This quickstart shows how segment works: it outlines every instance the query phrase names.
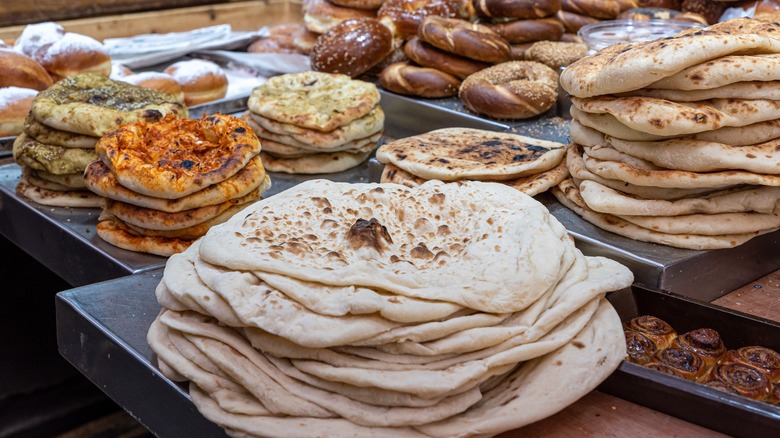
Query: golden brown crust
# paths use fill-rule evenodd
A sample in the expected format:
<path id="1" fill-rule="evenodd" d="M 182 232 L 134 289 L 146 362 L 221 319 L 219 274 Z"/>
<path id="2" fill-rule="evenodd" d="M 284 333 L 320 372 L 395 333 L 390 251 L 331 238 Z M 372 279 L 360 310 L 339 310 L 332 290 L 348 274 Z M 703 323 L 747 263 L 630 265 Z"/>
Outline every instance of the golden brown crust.
<path id="1" fill-rule="evenodd" d="M 424 19 L 418 31 L 418 36 L 424 41 L 444 51 L 479 61 L 494 63 L 502 62 L 508 60 L 510 55 L 510 48 L 508 42 L 492 31 L 489 27 L 457 18 L 447 18 L 435 16 L 429 16 Z"/>
<path id="2" fill-rule="evenodd" d="M 233 116 L 215 114 L 206 116 L 199 120 L 187 119 L 169 116 L 156 123 L 139 122 L 125 125 L 102 138 L 95 147 L 100 158 L 117 176 L 118 181 L 127 188 L 146 195 L 168 199 L 177 199 L 229 178 L 242 169 L 260 150 L 260 143 L 251 128 L 243 121 Z"/>
<path id="3" fill-rule="evenodd" d="M 191 245 L 194 240 L 189 240 L 176 238 L 153 236 L 143 236 L 130 232 L 129 230 L 118 225 L 116 219 L 108 219 L 99 221 L 96 227 L 97 235 L 107 242 L 120 248 L 132 251 L 149 253 L 162 256 L 167 257 L 185 250 Z"/>
<path id="4" fill-rule="evenodd" d="M 43 66 L 29 56 L 19 53 L 12 49 L 8 48 L 0 48 L 0 87 L 12 87 L 28 88 L 40 91 L 45 89 L 52 85 L 53 80 Z"/>
<path id="5" fill-rule="evenodd" d="M 582 43 L 554 41 L 539 41 L 532 44 L 526 51 L 524 55 L 526 60 L 540 62 L 557 71 L 561 68 L 570 64 L 586 55 L 588 49 L 586 45 Z"/>
<path id="6" fill-rule="evenodd" d="M 491 29 L 510 43 L 515 44 L 537 41 L 557 41 L 561 39 L 565 30 L 562 24 L 557 20 L 553 18 L 544 18 L 541 19 L 515 20 L 491 25 Z"/>
<path id="7" fill-rule="evenodd" d="M 406 56 L 416 63 L 424 67 L 435 68 L 450 74 L 460 79 L 464 79 L 474 73 L 490 66 L 490 64 L 454 55 L 436 48 L 424 42 L 417 37 L 415 37 L 405 43 L 403 50 Z"/>
<path id="8" fill-rule="evenodd" d="M 34 57 L 49 73 L 55 81 L 82 73 L 92 73 L 108 77 L 111 71 L 111 58 L 106 48 L 98 41 L 85 35 L 68 32 L 60 38 L 42 46 L 35 52 Z"/>
<path id="9" fill-rule="evenodd" d="M 175 63 L 167 67 L 163 72 L 170 75 L 179 83 L 184 94 L 184 101 L 187 106 L 192 106 L 222 98 L 226 96 L 228 84 L 228 79 L 223 69 L 218 65 L 210 61 L 199 59 L 192 59 Z"/>
<path id="10" fill-rule="evenodd" d="M 385 59 L 394 49 L 393 37 L 391 31 L 377 20 L 372 18 L 349 19 L 336 26 L 318 38 L 310 54 L 312 68 L 317 71 L 345 74 L 353 78 L 362 74 Z"/>
<path id="11" fill-rule="evenodd" d="M 37 96 L 38 91 L 33 89 L 14 87 L 4 87 L 0 89 L 0 137 L 15 136 L 21 133 L 24 127 L 25 120 L 31 108 L 33 99 Z"/>
<path id="12" fill-rule="evenodd" d="M 638 7 L 636 0 L 561 0 L 561 10 L 596 18 L 605 19 L 614 19 L 622 12 L 628 9 Z"/>
<path id="13" fill-rule="evenodd" d="M 307 30 L 321 34 L 323 34 L 344 21 L 357 18 L 376 18 L 376 12 L 372 10 L 368 10 L 345 7 L 340 6 L 327 0 L 303 0 L 302 10 L 304 14 L 304 24 Z"/>
<path id="14" fill-rule="evenodd" d="M 306 32 L 305 27 L 301 24 L 281 24 L 268 27 L 269 36 L 258 39 L 251 43 L 247 49 L 247 52 L 254 53 L 279 53 L 300 54 L 304 53 L 296 44 L 296 38 Z"/>
<path id="15" fill-rule="evenodd" d="M 428 16 L 455 17 L 459 15 L 458 3 L 453 0 L 386 0 L 377 13 L 378 18 L 392 28 L 397 37 L 407 40 L 418 34 L 418 29 L 427 15 Z"/>
<path id="16" fill-rule="evenodd" d="M 385 0 L 329 0 L 333 3 L 337 5 L 350 8 L 361 9 L 373 10 L 377 9 L 382 6 Z"/>
<path id="17" fill-rule="evenodd" d="M 120 78 L 119 80 L 143 87 L 157 90 L 170 95 L 180 101 L 184 101 L 184 93 L 180 84 L 169 74 L 161 72 L 148 71 L 146 72 L 134 73 Z"/>
<path id="18" fill-rule="evenodd" d="M 475 73 L 463 81 L 458 94 L 465 106 L 472 111 L 501 119 L 521 119 L 536 116 L 550 109 L 557 100 L 557 73 L 545 65 L 537 62 L 527 61 L 509 61 Z"/>
<path id="19" fill-rule="evenodd" d="M 538 0 L 516 1 L 492 0 L 473 0 L 472 3 L 477 14 L 484 17 L 505 18 L 519 18 L 523 19 L 534 18 L 543 18 L 551 15 L 557 12 L 561 7 L 561 0 Z"/>
<path id="20" fill-rule="evenodd" d="M 728 3 L 719 1 L 705 0 L 682 0 L 681 5 L 681 10 L 684 12 L 692 12 L 700 14 L 706 18 L 708 24 L 713 24 L 717 23 L 720 17 L 728 6 Z"/>
<path id="21" fill-rule="evenodd" d="M 413 66 L 407 63 L 397 63 L 391 65 L 384 69 L 380 75 L 380 85 L 387 90 L 400 94 L 432 98 L 449 97 L 457 94 L 460 81 L 455 77 L 442 71 L 430 68 Z"/>
<path id="22" fill-rule="evenodd" d="M 561 10 L 556 13 L 555 17 L 564 27 L 567 32 L 576 34 L 579 29 L 584 26 L 590 24 L 599 22 L 599 19 Z"/>

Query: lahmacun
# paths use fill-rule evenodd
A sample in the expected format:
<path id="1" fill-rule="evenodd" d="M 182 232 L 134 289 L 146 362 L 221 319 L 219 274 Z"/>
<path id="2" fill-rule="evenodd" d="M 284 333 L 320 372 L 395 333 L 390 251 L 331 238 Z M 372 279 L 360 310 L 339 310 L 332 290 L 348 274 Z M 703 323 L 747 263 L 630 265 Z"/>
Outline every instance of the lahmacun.
<path id="1" fill-rule="evenodd" d="M 102 138 L 96 147 L 99 157 L 116 175 L 118 182 L 127 188 L 145 195 L 167 199 L 177 199 L 229 178 L 245 167 L 248 162 L 261 151 L 260 142 L 252 130 L 244 121 L 230 115 L 212 114 L 197 120 L 168 116 L 159 122 L 153 123 L 138 122 L 126 125 Z"/>

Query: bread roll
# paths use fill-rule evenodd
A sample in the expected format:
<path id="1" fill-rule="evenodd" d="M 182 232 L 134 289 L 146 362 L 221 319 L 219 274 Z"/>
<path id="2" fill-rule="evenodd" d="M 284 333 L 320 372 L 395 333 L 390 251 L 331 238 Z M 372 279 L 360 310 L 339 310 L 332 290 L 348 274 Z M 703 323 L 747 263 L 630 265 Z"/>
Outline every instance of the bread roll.
<path id="1" fill-rule="evenodd" d="M 16 136 L 22 132 L 24 127 L 24 122 L 30 110 L 33 100 L 38 93 L 37 90 L 27 88 L 11 87 L 0 88 L 0 137 Z"/>
<path id="2" fill-rule="evenodd" d="M 348 8 L 331 3 L 327 0 L 304 0 L 302 8 L 304 15 L 303 19 L 305 27 L 309 30 L 316 33 L 323 34 L 344 21 L 357 18 L 376 18 L 376 12 L 371 10 Z"/>
<path id="3" fill-rule="evenodd" d="M 645 365 L 649 368 L 675 375 L 694 381 L 702 381 L 706 380 L 710 369 L 705 362 L 700 356 L 689 350 L 681 348 L 667 348 L 656 353 L 653 361 Z M 673 373 L 668 371 L 673 369 Z"/>
<path id="4" fill-rule="evenodd" d="M 760 346 L 747 346 L 734 350 L 729 350 L 723 357 L 720 363 L 741 363 L 752 366 L 760 370 L 767 377 L 770 382 L 775 383 L 780 382 L 780 353 L 768 348 Z"/>
<path id="5" fill-rule="evenodd" d="M 625 335 L 627 347 L 627 355 L 626 360 L 630 362 L 642 365 L 651 361 L 658 350 L 658 347 L 655 342 L 642 334 L 634 331 L 626 330 Z"/>
<path id="6" fill-rule="evenodd" d="M 164 73 L 171 75 L 180 85 L 184 94 L 184 101 L 187 106 L 192 106 L 211 101 L 223 98 L 227 95 L 228 80 L 224 71 L 220 66 L 213 62 L 200 59 L 191 59 L 172 64 L 165 69 Z"/>
<path id="7" fill-rule="evenodd" d="M 43 90 L 47 88 L 53 83 L 52 79 L 46 70 L 36 61 L 28 56 L 11 49 L 0 49 L 0 87 L 13 87 L 28 88 L 38 90 Z"/>
<path id="8" fill-rule="evenodd" d="M 688 332 L 678 336 L 672 343 L 672 347 L 687 349 L 701 356 L 709 367 L 714 366 L 726 352 L 727 350 L 720 337 L 719 333 L 715 330 L 707 328 L 700 328 Z"/>
<path id="9" fill-rule="evenodd" d="M 354 78 L 365 72 L 385 59 L 394 49 L 393 36 L 390 30 L 374 18 L 361 18 L 344 21 L 318 38 L 310 54 L 312 68 L 316 71 L 345 74 Z"/>
<path id="10" fill-rule="evenodd" d="M 112 68 L 110 55 L 102 43 L 88 36 L 70 32 L 55 41 L 44 45 L 36 50 L 34 57 L 49 73 L 55 81 L 82 73 L 93 73 L 108 77 Z"/>
<path id="11" fill-rule="evenodd" d="M 34 57 L 35 53 L 41 46 L 52 43 L 65 35 L 65 29 L 60 25 L 54 22 L 43 22 L 25 26 L 20 35 L 14 42 L 14 49 L 31 57 Z"/>
<path id="12" fill-rule="evenodd" d="M 149 71 L 145 72 L 141 72 L 118 78 L 119 80 L 143 87 L 157 90 L 175 97 L 179 101 L 184 101 L 184 93 L 182 87 L 176 79 L 169 74 L 162 72 Z"/>
<path id="13" fill-rule="evenodd" d="M 670 346 L 677 335 L 675 330 L 667 323 L 661 319 L 650 315 L 643 315 L 631 319 L 625 326 L 625 330 L 638 332 L 648 337 L 657 345 L 660 350 L 664 349 Z"/>
<path id="14" fill-rule="evenodd" d="M 754 400 L 763 401 L 769 398 L 771 385 L 766 376 L 755 367 L 741 363 L 722 363 L 714 366 L 709 374 L 709 380 L 716 380 L 727 384 L 739 394 L 743 396 Z"/>

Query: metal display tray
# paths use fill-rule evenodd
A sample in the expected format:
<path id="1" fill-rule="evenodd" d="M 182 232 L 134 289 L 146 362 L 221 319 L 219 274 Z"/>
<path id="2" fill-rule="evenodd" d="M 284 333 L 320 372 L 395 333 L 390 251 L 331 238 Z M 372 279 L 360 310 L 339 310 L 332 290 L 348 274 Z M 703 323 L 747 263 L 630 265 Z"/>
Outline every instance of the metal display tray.
<path id="1" fill-rule="evenodd" d="M 780 428 L 780 407 L 722 391 L 694 382 L 672 376 L 635 364 L 623 361 L 619 368 L 599 387 L 601 391 L 730 435 L 739 437 L 776 436 Z M 750 345 L 759 345 L 780 351 L 780 325 L 767 320 L 725 309 L 675 294 L 664 293 L 635 286 L 633 288 L 611 293 L 608 298 L 625 322 L 639 315 L 653 315 L 666 321 L 680 334 L 694 329 L 707 327 L 717 330 L 727 348 L 734 349 Z"/>

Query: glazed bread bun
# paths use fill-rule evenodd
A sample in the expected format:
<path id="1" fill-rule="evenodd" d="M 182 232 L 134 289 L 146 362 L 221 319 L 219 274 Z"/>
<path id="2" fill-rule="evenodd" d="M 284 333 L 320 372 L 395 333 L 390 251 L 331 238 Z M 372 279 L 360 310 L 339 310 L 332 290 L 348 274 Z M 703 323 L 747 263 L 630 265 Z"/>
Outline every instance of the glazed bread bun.
<path id="1" fill-rule="evenodd" d="M 38 90 L 26 88 L 12 87 L 0 88 L 0 137 L 16 136 L 23 131 L 24 123 L 25 119 L 30 111 L 33 99 L 37 96 Z"/>
<path id="2" fill-rule="evenodd" d="M 34 89 L 39 91 L 47 88 L 54 82 L 43 66 L 33 59 L 26 55 L 9 48 L 0 48 L 0 87 L 17 87 Z"/>
<path id="3" fill-rule="evenodd" d="M 180 85 L 184 93 L 184 101 L 187 106 L 192 106 L 211 101 L 223 98 L 227 94 L 228 80 L 224 70 L 218 65 L 210 61 L 198 59 L 192 59 L 175 63 L 167 67 L 163 72 L 172 76 Z"/>
<path id="4" fill-rule="evenodd" d="M 304 15 L 303 19 L 305 27 L 309 30 L 320 34 L 325 33 L 342 22 L 350 19 L 359 18 L 376 18 L 376 12 L 371 10 L 357 9 L 339 6 L 326 0 L 304 0 L 302 8 Z"/>
<path id="5" fill-rule="evenodd" d="M 102 43 L 85 35 L 70 32 L 55 41 L 41 46 L 36 51 L 34 57 L 49 73 L 55 81 L 82 73 L 93 73 L 108 77 L 112 68 L 110 55 Z"/>
<path id="6" fill-rule="evenodd" d="M 41 46 L 52 43 L 65 35 L 65 29 L 60 25 L 54 22 L 44 22 L 26 25 L 20 35 L 14 42 L 14 49 L 34 58 L 35 53 Z"/>
<path id="7" fill-rule="evenodd" d="M 392 53 L 395 48 L 391 31 L 377 20 L 370 18 L 361 18 L 344 21 L 318 38 L 310 54 L 312 68 L 316 71 L 345 74 L 355 78 L 379 63 Z"/>
<path id="8" fill-rule="evenodd" d="M 174 77 L 167 73 L 151 71 L 141 72 L 118 78 L 117 80 L 123 81 L 134 85 L 157 90 L 175 97 L 179 101 L 184 101 L 184 93 L 181 86 Z"/>

